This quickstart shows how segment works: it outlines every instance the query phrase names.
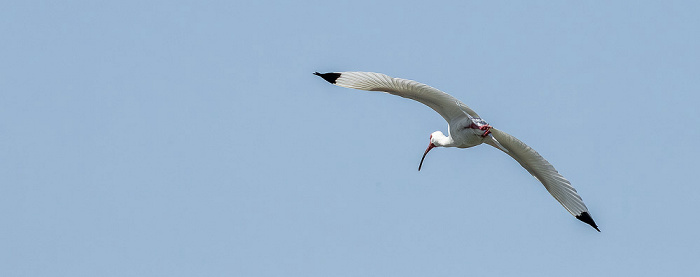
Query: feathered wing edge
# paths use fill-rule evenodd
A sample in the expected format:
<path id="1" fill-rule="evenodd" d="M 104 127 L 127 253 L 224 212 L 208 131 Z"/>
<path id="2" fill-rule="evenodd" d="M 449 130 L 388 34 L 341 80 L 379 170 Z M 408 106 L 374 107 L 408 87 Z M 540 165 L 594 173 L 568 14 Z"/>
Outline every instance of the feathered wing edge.
<path id="1" fill-rule="evenodd" d="M 321 73 L 315 72 L 314 74 L 335 85 L 348 88 L 370 91 L 379 91 L 399 96 L 417 101 L 431 108 L 440 114 L 446 121 L 451 122 L 459 118 L 466 116 L 474 118 L 479 118 L 478 114 L 466 105 L 449 94 L 427 85 L 416 81 L 398 78 L 394 78 L 381 73 L 367 72 L 341 72 Z"/>
<path id="2" fill-rule="evenodd" d="M 550 194 L 568 211 L 578 219 L 590 225 L 600 232 L 596 224 L 590 215 L 587 208 L 576 190 L 567 179 L 562 176 L 551 164 L 532 148 L 516 138 L 498 129 L 492 128 L 490 139 L 485 140 L 486 143 L 504 152 L 513 158 L 534 177 L 542 183 Z"/>

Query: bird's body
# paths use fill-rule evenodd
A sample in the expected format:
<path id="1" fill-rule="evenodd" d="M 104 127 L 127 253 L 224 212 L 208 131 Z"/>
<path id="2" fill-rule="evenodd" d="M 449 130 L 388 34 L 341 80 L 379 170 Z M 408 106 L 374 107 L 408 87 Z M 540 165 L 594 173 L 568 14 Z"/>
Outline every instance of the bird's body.
<path id="1" fill-rule="evenodd" d="M 578 219 L 590 225 L 600 231 L 588 212 L 587 208 L 575 189 L 571 186 L 570 182 L 557 172 L 555 168 L 533 149 L 514 137 L 487 124 L 479 115 L 466 105 L 450 95 L 432 87 L 415 81 L 397 78 L 393 78 L 381 73 L 363 72 L 319 73 L 313 73 L 333 84 L 343 87 L 372 91 L 380 91 L 407 98 L 423 103 L 439 113 L 449 124 L 447 136 L 439 131 L 433 132 L 430 137 L 430 143 L 421 160 L 419 171 L 427 152 L 436 147 L 448 147 L 467 148 L 486 143 L 508 154 L 521 164 L 527 171 L 540 181 L 555 199 L 568 211 Z"/>
<path id="2" fill-rule="evenodd" d="M 479 129 L 483 126 L 489 126 L 485 121 L 479 118 L 462 118 L 449 124 L 449 132 L 447 138 L 444 143 L 441 141 L 436 141 L 436 146 L 445 147 L 470 148 L 481 144 L 488 140 L 488 136 L 483 135 L 488 131 Z"/>

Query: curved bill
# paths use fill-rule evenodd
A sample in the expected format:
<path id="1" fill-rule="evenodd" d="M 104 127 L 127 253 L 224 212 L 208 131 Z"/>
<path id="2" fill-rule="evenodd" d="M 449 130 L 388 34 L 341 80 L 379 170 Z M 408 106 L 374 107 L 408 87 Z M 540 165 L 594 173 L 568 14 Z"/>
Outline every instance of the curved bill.
<path id="1" fill-rule="evenodd" d="M 422 165 L 422 164 L 425 158 L 429 151 L 435 147 L 437 147 L 432 143 L 430 143 L 423 156 L 420 163 L 418 171 L 419 170 L 420 172 Z"/>

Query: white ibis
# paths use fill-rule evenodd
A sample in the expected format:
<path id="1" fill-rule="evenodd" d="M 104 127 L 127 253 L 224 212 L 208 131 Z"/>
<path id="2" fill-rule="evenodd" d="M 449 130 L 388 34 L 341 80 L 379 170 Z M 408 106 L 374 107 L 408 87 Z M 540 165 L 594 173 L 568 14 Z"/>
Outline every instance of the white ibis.
<path id="1" fill-rule="evenodd" d="M 578 219 L 590 225 L 599 232 L 598 227 L 590 215 L 587 208 L 574 188 L 553 166 L 533 149 L 514 137 L 489 125 L 475 112 L 462 102 L 448 94 L 427 85 L 415 81 L 391 77 L 381 73 L 363 72 L 355 72 L 314 73 L 332 84 L 343 87 L 371 91 L 379 91 L 415 100 L 428 106 L 441 115 L 449 124 L 447 137 L 440 131 L 433 132 L 430 136 L 430 144 L 424 153 L 418 168 L 419 172 L 425 157 L 429 151 L 436 147 L 447 147 L 468 148 L 484 143 L 492 146 L 504 152 L 513 158 L 532 175 L 541 182 L 550 194 L 569 212 Z"/>

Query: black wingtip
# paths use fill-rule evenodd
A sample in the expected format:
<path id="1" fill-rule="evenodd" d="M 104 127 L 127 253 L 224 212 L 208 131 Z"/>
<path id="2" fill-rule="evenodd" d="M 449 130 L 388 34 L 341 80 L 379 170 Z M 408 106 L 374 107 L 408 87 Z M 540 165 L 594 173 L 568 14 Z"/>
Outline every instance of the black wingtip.
<path id="1" fill-rule="evenodd" d="M 314 72 L 313 74 L 321 77 L 325 80 L 332 84 L 335 84 L 337 79 L 340 77 L 341 73 L 324 73 Z"/>
<path id="2" fill-rule="evenodd" d="M 594 228 L 599 232 L 601 232 L 596 224 L 588 212 L 584 212 L 577 216 L 576 217 L 576 218 L 590 225 Z"/>

